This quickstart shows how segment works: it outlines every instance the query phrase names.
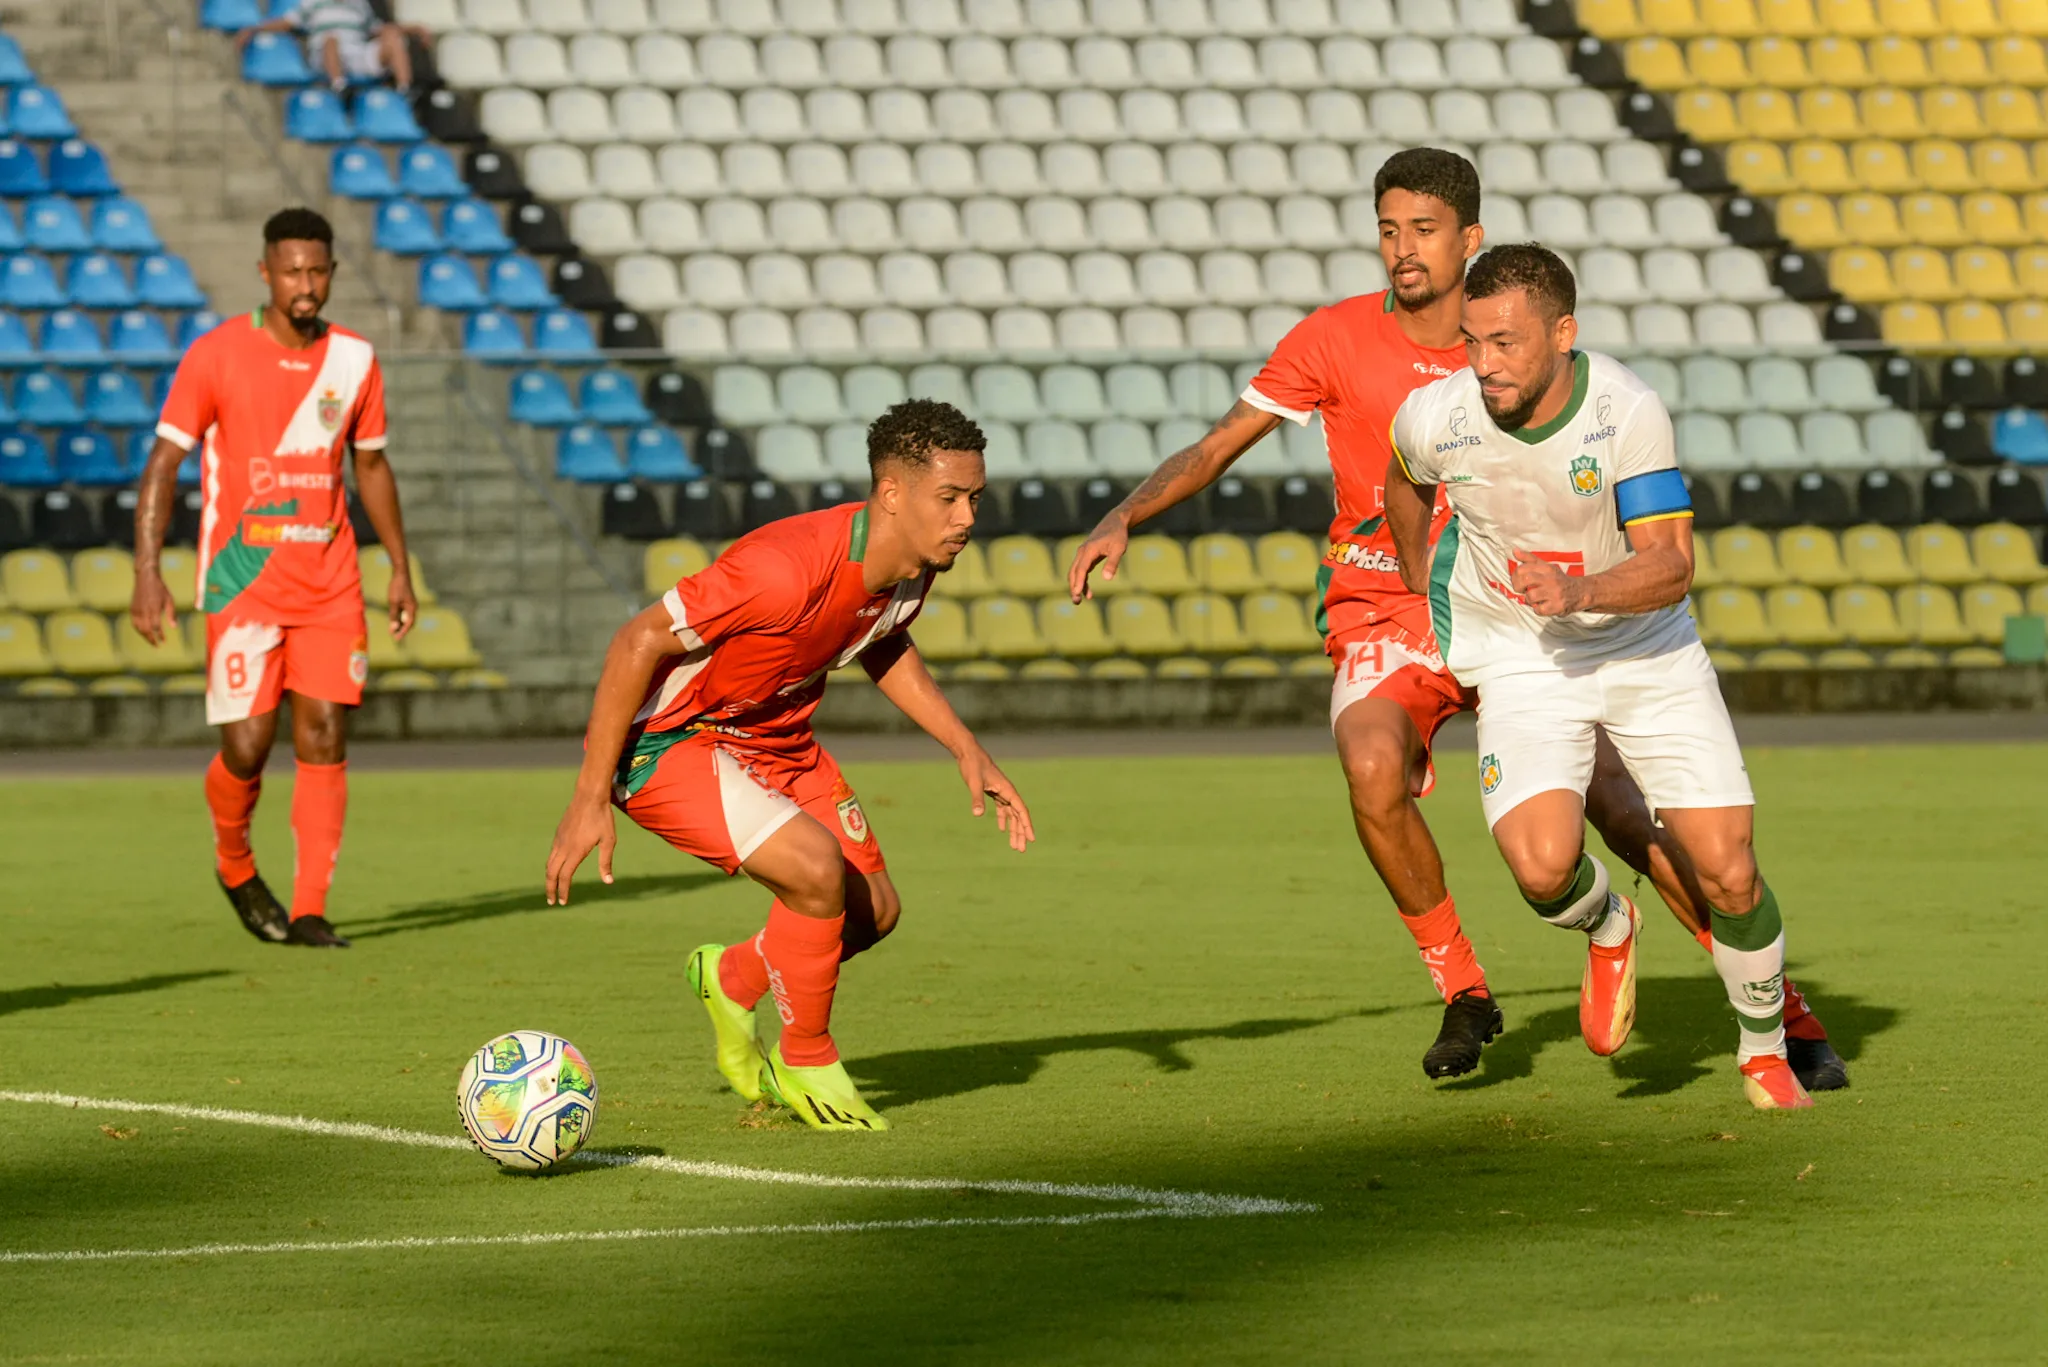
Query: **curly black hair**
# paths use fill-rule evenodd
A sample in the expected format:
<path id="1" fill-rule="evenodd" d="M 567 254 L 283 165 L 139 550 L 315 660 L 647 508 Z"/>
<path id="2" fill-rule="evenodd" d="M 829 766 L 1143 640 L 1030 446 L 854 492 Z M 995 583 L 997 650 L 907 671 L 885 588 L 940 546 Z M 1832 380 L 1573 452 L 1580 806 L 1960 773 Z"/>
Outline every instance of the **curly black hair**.
<path id="1" fill-rule="evenodd" d="M 1576 311 L 1576 286 L 1571 271 L 1556 253 L 1536 243 L 1515 243 L 1489 249 L 1476 258 L 1467 271 L 1464 293 L 1467 300 L 1483 299 L 1518 289 L 1525 290 L 1531 304 L 1553 321 Z"/>
<path id="2" fill-rule="evenodd" d="M 925 398 L 914 398 L 890 407 L 868 427 L 868 455 L 871 474 L 878 474 L 883 463 L 894 460 L 915 467 L 929 466 L 934 453 L 942 451 L 983 452 L 987 439 L 977 424 L 949 403 Z"/>
<path id="3" fill-rule="evenodd" d="M 1466 157 L 1450 151 L 1431 147 L 1417 147 L 1403 150 L 1389 157 L 1376 174 L 1374 182 L 1374 202 L 1376 207 L 1389 189 L 1399 189 L 1440 199 L 1456 213 L 1460 229 L 1479 222 L 1481 203 L 1481 185 L 1476 169 Z"/>
<path id="4" fill-rule="evenodd" d="M 304 207 L 290 207 L 273 214 L 264 224 L 264 240 L 266 248 L 284 241 L 313 241 L 327 246 L 331 252 L 334 239 L 333 228 L 325 217 L 312 209 Z"/>

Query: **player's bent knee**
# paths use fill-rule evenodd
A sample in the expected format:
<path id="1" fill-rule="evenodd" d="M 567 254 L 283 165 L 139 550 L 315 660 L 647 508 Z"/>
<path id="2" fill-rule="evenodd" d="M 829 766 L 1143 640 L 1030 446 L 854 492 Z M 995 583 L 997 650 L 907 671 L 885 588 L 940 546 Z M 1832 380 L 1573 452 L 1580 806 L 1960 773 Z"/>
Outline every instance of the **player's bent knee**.
<path id="1" fill-rule="evenodd" d="M 1569 888 L 1577 871 L 1584 841 L 1568 833 L 1528 832 L 1500 838 L 1498 842 L 1505 861 L 1520 890 L 1528 897 L 1538 900 L 1555 900 Z"/>
<path id="2" fill-rule="evenodd" d="M 1374 729 L 1347 738 L 1341 752 L 1343 766 L 1354 805 L 1368 809 L 1389 808 L 1409 799 L 1411 760 L 1400 737 L 1383 729 Z"/>

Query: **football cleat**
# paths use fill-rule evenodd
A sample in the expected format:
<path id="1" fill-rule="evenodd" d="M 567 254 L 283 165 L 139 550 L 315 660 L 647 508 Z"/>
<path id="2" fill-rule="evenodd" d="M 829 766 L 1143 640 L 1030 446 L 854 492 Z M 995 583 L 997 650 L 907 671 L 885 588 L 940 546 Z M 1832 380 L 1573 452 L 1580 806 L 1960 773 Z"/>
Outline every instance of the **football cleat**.
<path id="1" fill-rule="evenodd" d="M 268 943 L 281 943 L 287 940 L 289 918 L 286 909 L 275 897 L 260 876 L 254 876 L 239 885 L 231 887 L 217 875 L 217 880 L 243 925 L 253 936 Z"/>
<path id="2" fill-rule="evenodd" d="M 1438 1037 L 1424 1054 L 1423 1069 L 1430 1078 L 1458 1077 L 1473 1070 L 1479 1062 L 1482 1047 L 1504 1031 L 1504 1018 L 1498 1004 L 1487 994 L 1474 988 L 1457 993 L 1445 1008 Z"/>
<path id="3" fill-rule="evenodd" d="M 1582 981 L 1580 1004 L 1581 1033 L 1588 1048 L 1596 1055 L 1604 1057 L 1616 1053 L 1630 1036 L 1636 1013 L 1636 951 L 1642 919 L 1630 898 L 1611 893 L 1612 905 L 1628 915 L 1631 929 L 1626 943 L 1610 950 L 1589 942 L 1588 960 Z"/>
<path id="4" fill-rule="evenodd" d="M 717 1068 L 735 1092 L 750 1102 L 761 1098 L 763 1060 L 758 1038 L 755 1011 L 735 1003 L 723 990 L 718 969 L 724 946 L 706 943 L 692 952 L 687 963 L 688 978 L 711 1018 L 716 1040 Z"/>
<path id="5" fill-rule="evenodd" d="M 866 1104 L 840 1062 L 810 1067 L 795 1067 L 782 1061 L 779 1041 L 766 1057 L 762 1080 L 765 1090 L 813 1129 L 837 1131 L 887 1131 L 890 1123 Z"/>
<path id="6" fill-rule="evenodd" d="M 1745 1093 L 1753 1106 L 1759 1109 L 1794 1109 L 1809 1108 L 1814 1104 L 1783 1055 L 1760 1055 L 1741 1065 Z"/>
<path id="7" fill-rule="evenodd" d="M 1789 1035 L 1786 1040 L 1788 1065 L 1808 1093 L 1846 1088 L 1850 1084 L 1845 1062 L 1834 1050 L 1824 1034 L 1814 1039 Z"/>
<path id="8" fill-rule="evenodd" d="M 307 915 L 291 919 L 286 938 L 287 943 L 309 947 L 325 947 L 346 948 L 352 943 L 336 931 L 325 917 L 320 915 Z"/>

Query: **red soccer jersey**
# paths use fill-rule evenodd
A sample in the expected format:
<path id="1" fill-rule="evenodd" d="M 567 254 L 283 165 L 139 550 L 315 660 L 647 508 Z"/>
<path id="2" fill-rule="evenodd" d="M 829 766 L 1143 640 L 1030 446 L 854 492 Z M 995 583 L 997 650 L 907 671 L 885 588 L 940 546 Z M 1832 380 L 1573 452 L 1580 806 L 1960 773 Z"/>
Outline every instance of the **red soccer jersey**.
<path id="1" fill-rule="evenodd" d="M 1395 412 L 1412 391 L 1467 367 L 1464 346 L 1439 349 L 1416 346 L 1399 327 L 1390 290 L 1351 298 L 1315 311 L 1287 334 L 1241 396 L 1251 406 L 1304 425 L 1320 410 L 1335 483 L 1336 509 L 1319 584 L 1322 606 L 1317 626 L 1332 641 L 1365 627 L 1389 622 L 1423 639 L 1430 634 L 1428 601 L 1407 591 L 1400 578 L 1394 543 L 1383 517 L 1384 476 L 1392 454 L 1389 431 Z M 1440 493 L 1432 525 L 1432 541 L 1447 519 L 1447 506 Z"/>
<path id="2" fill-rule="evenodd" d="M 825 690 L 827 672 L 851 662 L 881 639 L 905 630 L 920 611 L 933 576 L 928 572 L 877 593 L 867 591 L 862 575 L 869 527 L 865 504 L 846 504 L 776 521 L 738 540 L 710 567 L 681 581 L 662 598 L 687 653 L 662 662 L 634 724 L 648 744 L 628 743 L 628 765 L 654 760 L 654 737 L 693 728 L 715 731 L 756 750 L 797 753 L 811 745 L 810 720 Z"/>
<path id="3" fill-rule="evenodd" d="M 188 451 L 203 440 L 202 473 L 203 506 L 198 562 L 198 592 L 202 612 L 246 611 L 280 627 L 362 619 L 363 609 L 354 535 L 348 519 L 341 466 L 348 448 L 379 449 L 387 442 L 382 376 L 369 341 L 331 324 L 322 339 L 302 351 L 284 348 L 264 330 L 260 311 L 225 321 L 196 341 L 180 362 L 156 434 Z"/>

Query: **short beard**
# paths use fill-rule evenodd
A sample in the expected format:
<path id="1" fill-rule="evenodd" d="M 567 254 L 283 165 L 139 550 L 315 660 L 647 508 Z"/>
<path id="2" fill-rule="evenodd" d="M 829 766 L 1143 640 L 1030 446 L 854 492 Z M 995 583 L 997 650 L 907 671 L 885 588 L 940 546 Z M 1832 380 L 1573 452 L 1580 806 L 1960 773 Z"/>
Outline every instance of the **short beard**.
<path id="1" fill-rule="evenodd" d="M 1404 293 L 1398 285 L 1391 285 L 1396 300 L 1401 306 L 1410 310 L 1418 310 L 1426 307 L 1443 297 L 1444 291 L 1437 288 L 1425 273 L 1422 284 L 1411 293 Z"/>
<path id="2" fill-rule="evenodd" d="M 325 331 L 327 324 L 317 311 L 301 318 L 288 310 L 283 310 L 284 316 L 293 330 L 303 337 L 316 338 Z"/>
<path id="3" fill-rule="evenodd" d="M 1502 431 L 1518 431 L 1527 425 L 1529 420 L 1555 380 L 1558 369 L 1554 364 L 1552 370 L 1539 383 L 1533 384 L 1526 389 L 1522 401 L 1509 410 L 1496 411 L 1490 403 L 1485 404 L 1489 416 Z"/>

